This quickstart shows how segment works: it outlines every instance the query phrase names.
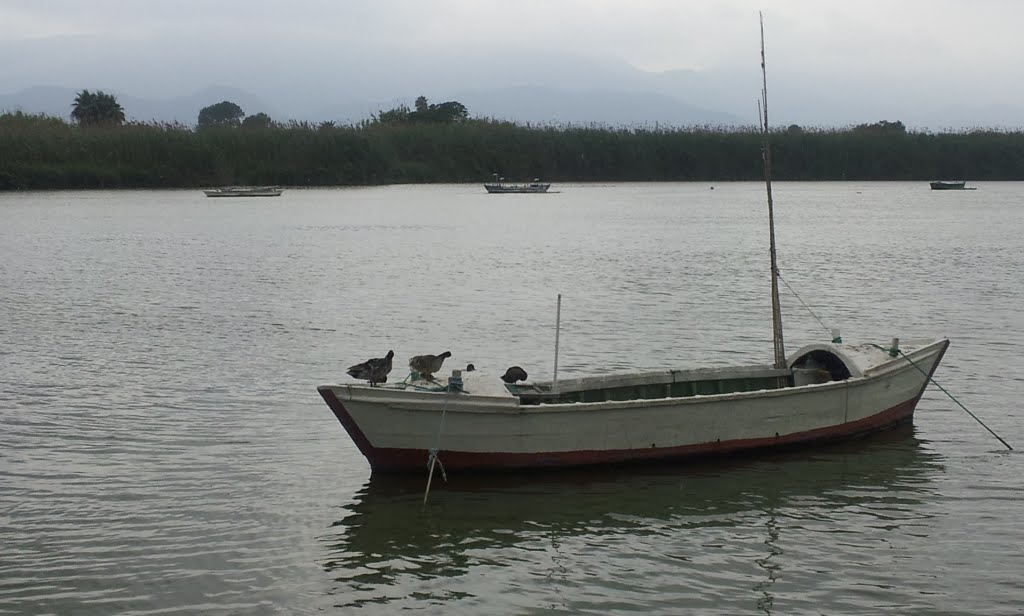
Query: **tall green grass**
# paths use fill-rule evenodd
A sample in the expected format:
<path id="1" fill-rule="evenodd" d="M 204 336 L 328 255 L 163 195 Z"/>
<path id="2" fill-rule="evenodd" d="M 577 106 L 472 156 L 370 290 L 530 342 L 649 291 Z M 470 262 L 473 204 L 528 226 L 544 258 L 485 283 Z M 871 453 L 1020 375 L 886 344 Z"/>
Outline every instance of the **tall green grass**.
<path id="1" fill-rule="evenodd" d="M 308 186 L 485 181 L 495 173 L 512 180 L 539 178 L 554 181 L 707 181 L 756 180 L 762 177 L 759 134 L 755 128 L 723 129 L 712 127 L 620 129 L 596 126 L 524 126 L 488 120 L 435 124 L 333 126 L 296 123 L 264 129 L 228 129 L 195 131 L 185 125 L 136 123 L 117 127 L 83 127 L 48 117 L 18 113 L 0 115 L 0 189 L 127 188 L 197 187 L 236 184 L 270 184 Z M 779 130 L 772 134 L 773 174 L 777 180 L 927 180 L 931 179 L 1024 180 L 1024 132 L 980 130 L 962 132 L 869 134 L 853 129 L 828 130 Z"/>

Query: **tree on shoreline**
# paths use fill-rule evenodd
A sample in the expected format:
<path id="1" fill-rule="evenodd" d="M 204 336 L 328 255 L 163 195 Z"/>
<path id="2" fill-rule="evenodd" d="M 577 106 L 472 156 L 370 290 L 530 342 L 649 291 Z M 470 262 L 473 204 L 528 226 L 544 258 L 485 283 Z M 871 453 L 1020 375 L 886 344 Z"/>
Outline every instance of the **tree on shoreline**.
<path id="1" fill-rule="evenodd" d="M 77 95 L 72 105 L 71 118 L 82 126 L 106 126 L 121 125 L 125 120 L 125 115 L 122 107 L 117 101 L 115 96 L 101 91 L 91 92 L 87 90 L 82 90 Z"/>
<path id="2" fill-rule="evenodd" d="M 390 110 L 381 112 L 374 115 L 371 123 L 387 124 L 424 123 L 432 124 L 461 122 L 468 119 L 468 110 L 463 104 L 456 101 L 449 101 L 438 104 L 429 104 L 425 96 L 421 95 L 414 102 L 415 109 L 411 110 L 404 104 Z"/>
<path id="3" fill-rule="evenodd" d="M 247 116 L 241 123 L 242 128 L 250 129 L 254 128 L 259 129 L 267 129 L 273 127 L 273 122 L 269 115 L 260 111 L 259 113 Z"/>
<path id="4" fill-rule="evenodd" d="M 220 128 L 234 128 L 240 126 L 245 115 L 244 111 L 235 103 L 228 101 L 224 101 L 203 108 L 199 111 L 197 129 Z"/>
<path id="5" fill-rule="evenodd" d="M 412 121 L 416 121 L 438 123 L 450 123 L 463 121 L 468 119 L 468 110 L 464 105 L 456 101 L 448 101 L 438 104 L 431 104 L 422 112 L 417 111 Z"/>
<path id="6" fill-rule="evenodd" d="M 860 124 L 852 128 L 852 132 L 860 134 L 873 135 L 903 135 L 907 132 L 904 124 L 900 121 L 892 122 L 884 120 L 871 124 Z"/>
<path id="7" fill-rule="evenodd" d="M 409 117 L 413 113 L 406 105 L 399 105 L 401 106 L 375 114 L 373 114 L 371 123 L 383 124 L 384 125 L 404 124 L 409 122 Z"/>

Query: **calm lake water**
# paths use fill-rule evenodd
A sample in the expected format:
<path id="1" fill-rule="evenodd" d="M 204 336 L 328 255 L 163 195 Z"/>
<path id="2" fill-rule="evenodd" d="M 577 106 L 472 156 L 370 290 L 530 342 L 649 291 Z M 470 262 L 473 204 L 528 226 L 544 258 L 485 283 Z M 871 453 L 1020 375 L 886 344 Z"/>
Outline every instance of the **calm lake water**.
<path id="1" fill-rule="evenodd" d="M 408 356 L 452 350 L 446 368 L 474 365 L 497 373 L 516 363 L 538 379 L 552 373 L 556 293 L 563 293 L 560 375 L 713 364 L 771 362 L 766 208 L 760 183 L 556 185 L 554 195 L 486 195 L 479 184 L 287 191 L 274 199 L 207 199 L 198 191 L 0 193 L 0 614 L 392 614 L 402 610 L 433 614 L 1024 614 L 1024 376 L 1020 348 L 1024 330 L 1024 183 L 984 183 L 975 191 L 933 192 L 923 183 L 776 183 L 780 270 L 806 304 L 851 342 L 948 335 L 952 343 L 935 379 L 1020 451 L 1009 452 L 933 385 L 920 403 L 913 427 L 866 441 L 811 451 L 690 465 L 488 477 L 452 474 L 447 484 L 435 481 L 427 509 L 421 507 L 425 477 L 371 477 L 368 466 L 316 392 L 317 384 L 342 380 L 346 366 L 395 349 L 397 374 Z M 821 325 L 783 287 L 787 349 L 829 338 Z"/>

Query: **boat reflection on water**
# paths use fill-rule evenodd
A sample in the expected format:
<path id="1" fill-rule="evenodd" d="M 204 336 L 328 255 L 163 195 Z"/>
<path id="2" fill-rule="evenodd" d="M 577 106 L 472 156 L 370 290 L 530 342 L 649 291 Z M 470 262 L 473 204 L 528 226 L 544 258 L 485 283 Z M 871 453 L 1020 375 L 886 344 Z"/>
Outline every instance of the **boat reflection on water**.
<path id="1" fill-rule="evenodd" d="M 942 470 L 940 459 L 913 437 L 913 426 L 906 426 L 859 441 L 808 452 L 797 452 L 684 466 L 658 466 L 508 475 L 453 475 L 446 484 L 435 476 L 428 506 L 423 507 L 424 477 L 383 475 L 372 476 L 321 540 L 324 545 L 323 567 L 350 590 L 385 592 L 400 579 L 424 580 L 463 575 L 475 567 L 519 560 L 540 539 L 546 546 L 581 538 L 589 544 L 614 535 L 640 541 L 647 535 L 678 536 L 743 525 L 771 526 L 778 511 L 790 511 L 789 516 L 825 516 L 848 507 L 870 507 L 897 499 L 901 508 L 912 508 L 930 488 L 931 479 Z M 371 592 L 373 602 L 388 601 Z"/>

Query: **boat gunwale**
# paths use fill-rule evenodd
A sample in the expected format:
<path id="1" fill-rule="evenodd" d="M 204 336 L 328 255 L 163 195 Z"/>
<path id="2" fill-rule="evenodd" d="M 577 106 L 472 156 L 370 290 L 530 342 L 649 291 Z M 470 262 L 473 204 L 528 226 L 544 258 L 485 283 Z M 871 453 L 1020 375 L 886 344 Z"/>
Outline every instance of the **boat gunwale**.
<path id="1" fill-rule="evenodd" d="M 559 389 L 563 391 L 572 391 L 576 389 L 587 389 L 650 384 L 684 383 L 698 380 L 783 377 L 791 375 L 791 369 L 778 369 L 766 364 L 753 364 L 742 366 L 729 366 L 656 370 L 630 373 L 614 373 L 591 375 L 559 380 Z M 551 381 L 539 381 L 531 384 L 539 387 L 551 385 Z"/>
<path id="2" fill-rule="evenodd" d="M 724 393 L 590 402 L 541 402 L 537 404 L 522 404 L 520 397 L 510 393 L 509 397 L 486 396 L 469 393 L 451 394 L 445 391 L 414 391 L 349 384 L 319 386 L 318 390 L 329 389 L 341 400 L 367 404 L 384 404 L 395 410 L 408 411 L 437 412 L 444 409 L 450 412 L 478 413 L 489 414 L 496 413 L 521 414 L 628 410 L 638 407 L 643 408 L 714 403 L 724 401 L 802 395 L 840 388 L 856 388 L 867 385 L 896 373 L 921 369 L 912 361 L 937 355 L 940 359 L 949 343 L 948 338 L 939 338 L 928 344 L 912 350 L 904 356 L 894 357 L 864 371 L 862 375 L 839 380 L 795 386 Z M 372 396 L 353 395 L 353 391 L 374 392 Z M 791 369 L 780 370 L 783 374 L 791 374 Z"/>

